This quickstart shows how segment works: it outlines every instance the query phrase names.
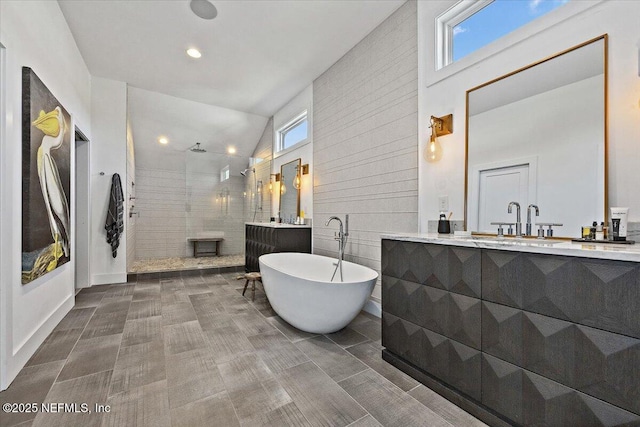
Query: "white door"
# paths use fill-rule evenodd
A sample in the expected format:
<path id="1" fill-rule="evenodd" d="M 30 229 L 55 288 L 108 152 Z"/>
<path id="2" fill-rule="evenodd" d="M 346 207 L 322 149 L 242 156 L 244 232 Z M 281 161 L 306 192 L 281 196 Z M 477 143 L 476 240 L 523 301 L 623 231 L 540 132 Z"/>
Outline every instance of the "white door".
<path id="1" fill-rule="evenodd" d="M 497 225 L 491 225 L 491 222 L 516 222 L 516 211 L 515 207 L 510 215 L 507 211 L 510 201 L 517 201 L 521 207 L 521 213 L 524 214 L 529 203 L 529 164 L 521 164 L 523 165 L 508 166 L 480 171 L 479 178 L 478 223 L 478 231 L 493 233 L 497 232 Z"/>

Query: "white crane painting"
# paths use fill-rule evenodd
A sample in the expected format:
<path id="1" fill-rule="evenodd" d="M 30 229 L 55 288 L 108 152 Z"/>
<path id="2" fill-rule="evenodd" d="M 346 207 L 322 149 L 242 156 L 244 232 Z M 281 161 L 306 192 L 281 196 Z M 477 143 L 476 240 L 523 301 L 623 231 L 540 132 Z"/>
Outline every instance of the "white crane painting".
<path id="1" fill-rule="evenodd" d="M 70 258 L 70 222 L 69 199 L 70 177 L 70 142 L 69 115 L 30 68 L 23 67 L 23 220 L 22 283 L 26 284 L 68 262 Z"/>

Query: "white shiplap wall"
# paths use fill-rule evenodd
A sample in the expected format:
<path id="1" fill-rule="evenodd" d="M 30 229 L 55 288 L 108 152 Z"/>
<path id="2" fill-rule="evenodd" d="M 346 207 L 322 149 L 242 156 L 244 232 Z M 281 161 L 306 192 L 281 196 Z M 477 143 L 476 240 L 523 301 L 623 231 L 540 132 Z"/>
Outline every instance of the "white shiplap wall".
<path id="1" fill-rule="evenodd" d="M 381 259 L 380 234 L 391 232 L 416 232 L 418 228 L 418 131 L 417 13 L 416 1 L 409 1 L 375 29 L 357 45 L 315 81 L 313 86 L 314 126 L 313 132 L 314 186 L 313 202 L 314 216 L 314 253 L 336 257 L 338 246 L 332 235 L 337 229 L 335 224 L 325 228 L 324 224 L 331 215 L 350 215 L 350 234 L 344 258 L 372 268 L 379 272 Z M 375 300 L 381 298 L 379 282 L 373 294 Z"/>

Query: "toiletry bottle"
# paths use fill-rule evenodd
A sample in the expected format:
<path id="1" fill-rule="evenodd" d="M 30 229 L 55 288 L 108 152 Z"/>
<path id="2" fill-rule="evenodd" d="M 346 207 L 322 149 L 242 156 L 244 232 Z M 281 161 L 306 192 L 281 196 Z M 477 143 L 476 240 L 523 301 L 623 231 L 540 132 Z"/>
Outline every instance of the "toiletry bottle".
<path id="1" fill-rule="evenodd" d="M 601 225 L 597 225 L 596 230 L 596 240 L 600 241 L 604 240 L 603 223 L 599 224 Z"/>
<path id="2" fill-rule="evenodd" d="M 601 224 L 603 231 L 603 240 L 609 240 L 609 232 L 608 234 L 609 227 L 604 224 L 604 222 L 601 222 Z"/>
<path id="3" fill-rule="evenodd" d="M 596 239 L 596 235 L 597 221 L 593 221 L 590 231 L 590 237 L 593 241 L 594 240 Z"/>
<path id="4" fill-rule="evenodd" d="M 590 237 L 591 231 L 590 233 L 591 227 L 589 226 L 582 226 L 582 238 L 585 239 L 590 239 Z"/>

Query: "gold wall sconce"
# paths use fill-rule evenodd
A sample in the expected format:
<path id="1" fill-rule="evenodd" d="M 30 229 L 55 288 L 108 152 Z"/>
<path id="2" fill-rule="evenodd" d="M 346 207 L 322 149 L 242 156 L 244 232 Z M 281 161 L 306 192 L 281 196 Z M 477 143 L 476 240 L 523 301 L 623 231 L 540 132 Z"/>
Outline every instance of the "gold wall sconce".
<path id="1" fill-rule="evenodd" d="M 296 167 L 296 174 L 293 181 L 293 185 L 295 189 L 300 189 L 301 187 L 301 175 L 307 175 L 309 172 L 309 164 L 305 164 L 300 167 Z"/>
<path id="2" fill-rule="evenodd" d="M 440 117 L 431 116 L 430 121 L 431 134 L 430 139 L 424 151 L 424 157 L 426 161 L 431 163 L 439 161 L 442 156 L 442 148 L 437 138 L 439 136 L 447 135 L 452 133 L 453 116 L 451 114 Z"/>

